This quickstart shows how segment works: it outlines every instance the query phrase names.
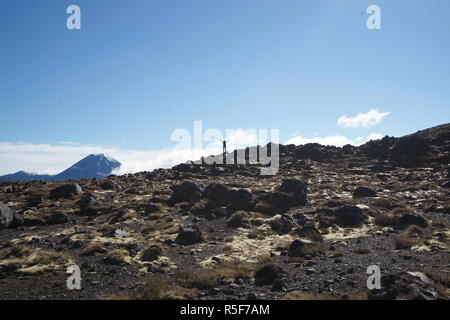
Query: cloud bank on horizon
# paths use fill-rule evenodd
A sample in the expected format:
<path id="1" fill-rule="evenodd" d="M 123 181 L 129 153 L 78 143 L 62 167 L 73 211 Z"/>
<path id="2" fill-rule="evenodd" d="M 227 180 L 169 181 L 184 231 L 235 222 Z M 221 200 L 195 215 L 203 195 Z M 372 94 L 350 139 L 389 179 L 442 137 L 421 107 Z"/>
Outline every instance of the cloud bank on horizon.
<path id="1" fill-rule="evenodd" d="M 182 148 L 176 147 L 153 151 L 131 150 L 126 150 L 120 147 L 106 147 L 95 145 L 85 145 L 74 142 L 61 142 L 54 144 L 40 144 L 24 143 L 0 142 L 0 175 L 10 174 L 21 170 L 32 173 L 41 174 L 56 174 L 64 170 L 78 161 L 90 154 L 105 154 L 113 157 L 122 163 L 121 167 L 113 173 L 118 174 L 134 173 L 144 171 L 149 171 L 159 168 L 168 168 L 183 162 L 199 159 L 203 156 L 215 155 L 222 153 L 222 145 L 220 140 L 216 139 L 200 148 L 192 148 L 188 147 Z M 385 135 L 378 133 L 372 133 L 365 137 L 361 136 L 352 139 L 343 135 L 319 136 L 311 138 L 304 137 L 295 132 L 282 144 L 293 144 L 298 145 L 310 143 L 318 143 L 324 145 L 333 145 L 339 147 L 349 144 L 354 145 L 360 145 L 368 141 L 380 139 Z M 338 119 L 337 125 L 341 127 L 370 127 L 380 123 L 390 112 L 381 113 L 376 108 L 366 113 L 351 117 L 343 116 Z M 253 130 L 235 130 L 232 136 L 227 136 L 229 150 L 239 149 L 258 144 L 258 138 Z"/>
<path id="2" fill-rule="evenodd" d="M 365 143 L 371 140 L 375 140 L 382 139 L 384 135 L 377 133 L 372 133 L 366 137 L 360 136 L 354 139 L 349 139 L 348 137 L 341 135 L 337 135 L 322 137 L 307 138 L 300 136 L 296 136 L 291 138 L 287 140 L 285 144 L 290 144 L 301 145 L 311 143 L 318 143 L 323 145 L 327 145 L 341 147 L 348 144 L 357 146 Z"/>
<path id="3" fill-rule="evenodd" d="M 290 139 L 286 141 L 286 144 L 291 144 L 300 145 L 310 143 L 318 143 L 324 145 L 331 145 L 341 147 L 348 144 L 357 146 L 365 143 L 371 140 L 383 139 L 384 135 L 379 133 L 371 133 L 366 137 L 360 136 L 354 139 L 351 139 L 343 135 L 334 135 L 323 137 L 306 138 L 300 135 L 297 132 L 290 135 Z M 346 115 L 339 117 L 336 124 L 341 128 L 369 128 L 380 124 L 384 118 L 390 114 L 390 112 L 381 112 L 377 109 L 372 109 L 365 113 L 360 113 L 353 117 L 349 117 Z"/>

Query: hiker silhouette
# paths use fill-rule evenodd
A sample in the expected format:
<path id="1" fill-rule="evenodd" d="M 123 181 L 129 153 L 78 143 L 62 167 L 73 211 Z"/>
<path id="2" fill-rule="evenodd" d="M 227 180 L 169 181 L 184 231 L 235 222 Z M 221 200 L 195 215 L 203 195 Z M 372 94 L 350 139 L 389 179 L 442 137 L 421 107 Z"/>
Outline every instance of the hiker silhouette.
<path id="1" fill-rule="evenodd" d="M 223 144 L 223 153 L 226 154 L 226 146 L 228 141 L 226 140 L 221 140 Z"/>

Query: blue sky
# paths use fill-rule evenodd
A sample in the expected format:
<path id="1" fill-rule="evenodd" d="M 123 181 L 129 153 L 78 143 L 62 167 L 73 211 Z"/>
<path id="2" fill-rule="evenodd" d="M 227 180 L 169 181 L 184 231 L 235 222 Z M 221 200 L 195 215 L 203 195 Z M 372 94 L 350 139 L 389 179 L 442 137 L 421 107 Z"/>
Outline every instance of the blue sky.
<path id="1" fill-rule="evenodd" d="M 144 152 L 159 151 L 172 146 L 171 133 L 178 128 L 193 130 L 194 120 L 202 120 L 204 128 L 232 129 L 279 128 L 281 142 L 297 137 L 299 141 L 338 136 L 353 141 L 374 133 L 398 136 L 450 121 L 450 2 L 446 0 L 316 0 L 312 1 L 286 0 L 57 0 L 5 0 L 0 2 L 0 117 L 3 121 L 0 133 L 0 174 L 20 169 L 48 172 L 62 168 L 94 147 L 120 155 L 129 150 L 147 157 Z M 374 110 L 388 114 L 370 127 L 338 127 L 337 120 L 345 115 L 350 118 Z M 73 4 L 79 5 L 82 13 L 82 30 L 66 29 L 66 8 Z M 382 13 L 382 30 L 370 30 L 366 27 L 367 7 L 373 4 L 379 5 Z M 75 156 L 70 149 L 59 148 L 63 142 L 79 151 Z M 46 154 L 44 148 L 57 148 Z"/>

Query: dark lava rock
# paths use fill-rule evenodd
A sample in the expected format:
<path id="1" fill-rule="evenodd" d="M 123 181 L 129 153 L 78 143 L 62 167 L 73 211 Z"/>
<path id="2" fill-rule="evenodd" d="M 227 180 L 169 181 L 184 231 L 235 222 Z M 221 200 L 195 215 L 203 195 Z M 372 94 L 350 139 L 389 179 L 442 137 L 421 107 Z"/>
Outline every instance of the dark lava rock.
<path id="1" fill-rule="evenodd" d="M 283 216 L 277 219 L 270 221 L 270 225 L 273 231 L 280 235 L 286 234 L 290 232 L 296 225 L 292 218 L 291 217 L 287 215 L 283 215 Z"/>
<path id="2" fill-rule="evenodd" d="M 248 189 L 240 189 L 236 190 L 232 190 L 231 195 L 231 206 L 230 204 L 231 209 L 235 211 L 238 210 L 251 210 L 253 209 L 252 192 Z"/>
<path id="3" fill-rule="evenodd" d="M 105 179 L 101 182 L 100 186 L 102 189 L 107 190 L 119 190 L 122 188 L 119 185 L 110 179 Z"/>
<path id="4" fill-rule="evenodd" d="M 374 289 L 369 292 L 369 300 L 448 300 L 448 298 L 441 295 L 434 285 L 433 281 L 424 274 L 419 272 L 406 272 L 408 273 L 394 274 L 389 274 L 381 276 L 381 289 Z"/>
<path id="5" fill-rule="evenodd" d="M 285 290 L 286 286 L 286 282 L 282 279 L 278 278 L 273 281 L 272 291 L 281 291 Z"/>
<path id="6" fill-rule="evenodd" d="M 139 193 L 138 189 L 134 188 L 131 188 L 124 191 L 125 194 L 137 194 L 135 195 L 139 194 Z"/>
<path id="7" fill-rule="evenodd" d="M 70 198 L 75 195 L 81 195 L 83 192 L 82 188 L 77 184 L 65 184 L 50 191 L 50 198 L 56 200 L 62 198 Z"/>
<path id="8" fill-rule="evenodd" d="M 426 140 L 414 135 L 412 136 L 403 137 L 397 140 L 394 146 L 390 151 L 390 155 L 392 160 L 402 166 L 407 167 L 412 167 L 419 166 L 423 165 L 426 158 L 428 154 L 431 150 L 430 146 Z"/>
<path id="9" fill-rule="evenodd" d="M 46 224 L 51 225 L 64 224 L 69 222 L 69 218 L 67 214 L 63 213 L 54 213 L 47 219 Z"/>
<path id="10" fill-rule="evenodd" d="M 305 205 L 307 200 L 307 183 L 301 180 L 297 179 L 285 179 L 279 188 L 279 191 L 283 192 L 292 193 L 294 194 L 294 197 L 295 205 Z"/>
<path id="11" fill-rule="evenodd" d="M 281 214 L 287 212 L 288 210 L 296 205 L 296 201 L 294 199 L 292 195 L 282 192 L 276 191 L 269 194 L 265 197 L 265 201 L 269 206 L 269 208 L 265 210 L 260 210 L 264 213 L 272 215 Z"/>
<path id="12" fill-rule="evenodd" d="M 161 247 L 154 245 L 144 251 L 142 256 L 142 260 L 145 261 L 149 262 L 153 261 L 157 259 L 162 255 L 162 251 Z"/>
<path id="13" fill-rule="evenodd" d="M 296 233 L 299 237 L 310 238 L 308 239 L 317 240 L 322 239 L 322 235 L 320 231 L 311 223 L 309 223 L 304 226 L 299 228 Z"/>
<path id="14" fill-rule="evenodd" d="M 156 204 L 152 202 L 149 202 L 146 207 L 145 210 L 145 214 L 155 213 L 156 212 L 160 211 L 160 207 Z"/>
<path id="15" fill-rule="evenodd" d="M 13 221 L 14 217 L 14 212 L 8 207 L 2 204 L 0 204 L 0 229 L 3 229 L 8 228 Z"/>
<path id="16" fill-rule="evenodd" d="M 288 249 L 288 256 L 291 257 L 303 257 L 306 255 L 313 255 L 316 253 L 318 246 L 314 242 L 307 240 L 294 240 L 290 245 Z"/>
<path id="17" fill-rule="evenodd" d="M 374 197 L 376 196 L 376 192 L 373 190 L 367 187 L 358 187 L 354 192 L 353 197 L 356 198 L 370 197 Z"/>
<path id="18" fill-rule="evenodd" d="M 258 285 L 266 285 L 271 284 L 273 283 L 275 279 L 280 278 L 278 277 L 286 272 L 283 269 L 276 265 L 271 264 L 266 266 L 265 266 L 258 270 L 255 274 L 255 284 Z"/>
<path id="19" fill-rule="evenodd" d="M 5 278 L 11 274 L 12 274 L 18 270 L 22 267 L 19 263 L 11 263 L 13 264 L 0 265 L 0 279 L 1 279 Z"/>
<path id="20" fill-rule="evenodd" d="M 40 196 L 35 196 L 28 199 L 26 205 L 28 207 L 35 207 L 44 203 L 44 198 Z"/>
<path id="21" fill-rule="evenodd" d="M 220 175 L 224 173 L 226 173 L 226 169 L 223 167 L 212 167 L 211 170 L 211 175 L 216 176 Z"/>
<path id="22" fill-rule="evenodd" d="M 316 269 L 312 268 L 306 268 L 306 274 L 308 275 L 315 274 L 317 272 Z"/>
<path id="23" fill-rule="evenodd" d="M 302 212 L 298 212 L 293 215 L 293 217 L 294 221 L 299 225 L 303 226 L 310 221 Z"/>
<path id="24" fill-rule="evenodd" d="M 229 205 L 232 199 L 231 194 L 231 192 L 229 188 L 219 183 L 213 183 L 209 184 L 204 191 L 204 195 L 209 199 L 213 201 L 219 206 L 225 206 Z"/>
<path id="25" fill-rule="evenodd" d="M 178 235 L 175 240 L 178 243 L 184 245 L 188 245 L 198 243 L 204 241 L 204 238 L 202 233 L 197 225 L 186 225 L 179 228 Z"/>
<path id="26" fill-rule="evenodd" d="M 230 218 L 227 224 L 228 227 L 235 228 L 245 228 L 250 226 L 250 222 L 249 215 L 247 212 L 243 211 L 238 211 Z"/>
<path id="27" fill-rule="evenodd" d="M 183 172 L 193 172 L 194 170 L 194 165 L 190 163 L 180 163 L 182 164 L 177 165 L 172 168 L 174 171 Z"/>
<path id="28" fill-rule="evenodd" d="M 76 240 L 71 242 L 71 248 L 74 249 L 78 249 L 83 248 L 85 244 L 84 243 L 84 242 L 80 240 Z"/>
<path id="29" fill-rule="evenodd" d="M 194 215 L 199 216 L 203 216 L 207 219 L 209 220 L 213 220 L 217 218 L 218 217 L 222 217 L 226 215 L 227 215 L 227 211 L 226 207 L 218 207 L 216 203 L 214 201 L 210 200 L 203 200 L 194 205 L 190 210 L 190 212 Z"/>
<path id="30" fill-rule="evenodd" d="M 86 194 L 83 194 L 78 204 L 81 210 L 84 210 L 96 204 L 97 204 L 97 200 L 95 196 L 93 194 L 89 193 L 84 193 Z"/>
<path id="31" fill-rule="evenodd" d="M 306 263 L 306 267 L 312 267 L 318 264 L 317 263 L 317 262 L 310 260 Z"/>
<path id="32" fill-rule="evenodd" d="M 357 148 L 356 147 L 349 144 L 342 146 L 342 152 L 347 155 L 355 155 L 357 151 Z"/>
<path id="33" fill-rule="evenodd" d="M 309 159 L 313 161 L 317 161 L 320 162 L 328 160 L 334 158 L 338 157 L 338 148 L 331 146 L 324 146 L 317 143 L 311 143 L 303 145 L 297 146 L 295 154 L 297 158 L 302 159 Z"/>
<path id="34" fill-rule="evenodd" d="M 23 225 L 26 227 L 31 227 L 43 225 L 45 224 L 45 221 L 40 217 L 27 217 L 23 219 Z"/>
<path id="35" fill-rule="evenodd" d="M 247 294 L 247 300 L 257 300 L 258 298 L 258 296 L 253 292 L 251 292 Z"/>
<path id="36" fill-rule="evenodd" d="M 335 215 L 337 224 L 342 227 L 360 227 L 363 223 L 365 220 L 365 216 L 363 212 L 359 207 L 355 206 L 345 206 L 335 211 Z"/>
<path id="37" fill-rule="evenodd" d="M 427 228 L 428 224 L 427 220 L 422 217 L 421 216 L 408 213 L 405 213 L 400 217 L 398 221 L 398 225 L 402 228 L 404 228 L 411 225 L 416 225 L 423 228 Z"/>
<path id="38" fill-rule="evenodd" d="M 13 217 L 13 221 L 10 223 L 9 228 L 17 228 L 24 225 L 24 220 L 20 214 L 18 213 L 14 213 Z"/>
<path id="39" fill-rule="evenodd" d="M 169 203 L 174 204 L 182 202 L 195 202 L 201 199 L 205 187 L 202 183 L 190 181 L 187 181 L 183 183 L 172 187 L 174 192 L 172 196 L 169 201 Z"/>

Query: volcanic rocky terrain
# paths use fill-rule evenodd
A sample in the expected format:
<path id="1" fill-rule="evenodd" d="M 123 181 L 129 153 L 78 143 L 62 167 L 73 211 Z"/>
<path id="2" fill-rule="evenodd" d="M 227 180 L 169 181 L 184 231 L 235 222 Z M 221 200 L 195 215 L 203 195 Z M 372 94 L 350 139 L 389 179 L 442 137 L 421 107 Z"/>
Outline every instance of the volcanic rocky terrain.
<path id="1" fill-rule="evenodd" d="M 450 257 L 449 248 L 450 224 L 449 179 L 450 125 L 446 124 L 400 138 L 386 137 L 360 146 L 328 147 L 316 144 L 279 146 L 280 170 L 276 176 L 261 176 L 259 164 L 231 165 L 209 165 L 193 162 L 151 172 L 65 182 L 41 181 L 0 183 L 0 299 L 326 299 L 447 299 L 450 295 Z M 67 290 L 67 266 L 77 264 L 81 271 L 81 290 Z M 381 271 L 381 289 L 368 290 L 367 267 L 378 265 Z"/>

